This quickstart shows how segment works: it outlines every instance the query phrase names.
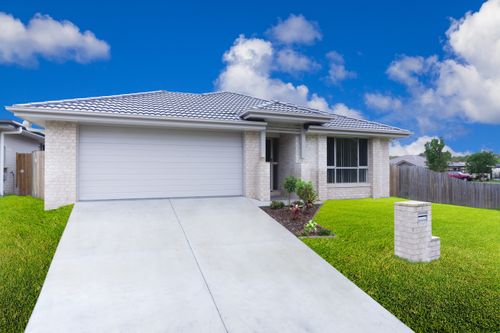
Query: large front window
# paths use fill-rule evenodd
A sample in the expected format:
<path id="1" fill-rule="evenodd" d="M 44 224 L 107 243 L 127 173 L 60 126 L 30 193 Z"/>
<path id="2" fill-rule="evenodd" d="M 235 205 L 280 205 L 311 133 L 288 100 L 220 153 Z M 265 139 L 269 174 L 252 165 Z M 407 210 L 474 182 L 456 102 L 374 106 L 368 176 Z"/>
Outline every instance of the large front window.
<path id="1" fill-rule="evenodd" d="M 362 183 L 367 182 L 368 164 L 368 143 L 367 139 L 349 138 L 327 138 L 327 183 Z"/>

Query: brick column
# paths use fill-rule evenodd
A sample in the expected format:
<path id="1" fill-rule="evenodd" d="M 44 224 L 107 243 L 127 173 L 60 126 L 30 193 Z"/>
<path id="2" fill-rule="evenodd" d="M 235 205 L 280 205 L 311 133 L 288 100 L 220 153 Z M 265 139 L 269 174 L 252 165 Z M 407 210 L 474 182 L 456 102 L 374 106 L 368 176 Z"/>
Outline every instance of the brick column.
<path id="1" fill-rule="evenodd" d="M 76 202 L 77 194 L 77 156 L 78 134 L 78 127 L 77 123 L 69 122 L 47 121 L 45 128 L 45 208 L 47 210 L 56 208 Z"/>
<path id="2" fill-rule="evenodd" d="M 247 197 L 256 199 L 262 201 L 270 201 L 270 163 L 265 162 L 265 158 L 261 157 L 260 146 L 260 133 L 252 131 L 250 132 L 244 132 L 243 137 L 244 179 L 244 195 Z"/>
<path id="3" fill-rule="evenodd" d="M 389 178 L 389 140 L 385 138 L 372 138 L 370 147 L 371 151 L 370 158 L 371 156 L 370 176 L 372 184 L 372 194 L 373 198 L 381 198 L 389 196 L 390 179 Z"/>
<path id="4" fill-rule="evenodd" d="M 432 235 L 432 219 L 431 204 L 427 202 L 409 201 L 404 202 L 396 202 L 394 208 L 394 236 L 395 248 L 394 246 L 395 255 L 413 262 L 428 262 L 439 258 L 440 254 L 440 238 Z"/>
<path id="5" fill-rule="evenodd" d="M 317 137 L 317 171 L 316 169 L 317 177 L 317 188 L 318 196 L 320 200 L 326 200 L 328 196 L 327 189 L 327 137 L 322 135 Z"/>

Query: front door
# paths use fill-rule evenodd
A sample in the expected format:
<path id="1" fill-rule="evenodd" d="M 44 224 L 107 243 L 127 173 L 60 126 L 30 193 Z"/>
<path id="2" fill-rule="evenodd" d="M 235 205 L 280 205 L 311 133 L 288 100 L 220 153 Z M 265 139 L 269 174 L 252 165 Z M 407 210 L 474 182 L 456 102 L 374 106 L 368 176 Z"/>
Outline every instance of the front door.
<path id="1" fill-rule="evenodd" d="M 266 162 L 270 162 L 270 191 L 278 191 L 278 166 L 279 144 L 279 138 L 266 138 Z"/>

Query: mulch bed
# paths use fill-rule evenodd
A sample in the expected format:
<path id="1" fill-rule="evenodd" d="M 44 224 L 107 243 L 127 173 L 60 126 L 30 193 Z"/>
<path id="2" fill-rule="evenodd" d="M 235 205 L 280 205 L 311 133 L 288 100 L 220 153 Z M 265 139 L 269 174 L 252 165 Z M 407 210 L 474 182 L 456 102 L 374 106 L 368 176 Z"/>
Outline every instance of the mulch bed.
<path id="1" fill-rule="evenodd" d="M 316 236 L 333 237 L 333 232 L 329 235 L 325 235 L 320 232 L 325 229 L 318 225 L 318 229 L 315 233 L 305 234 L 304 231 L 304 226 L 308 221 L 313 219 L 316 213 L 319 209 L 321 205 L 315 205 L 307 210 L 302 210 L 300 214 L 294 219 L 292 219 L 292 213 L 288 206 L 278 209 L 272 209 L 268 207 L 261 207 L 262 211 L 263 210 L 286 228 L 296 236 Z"/>

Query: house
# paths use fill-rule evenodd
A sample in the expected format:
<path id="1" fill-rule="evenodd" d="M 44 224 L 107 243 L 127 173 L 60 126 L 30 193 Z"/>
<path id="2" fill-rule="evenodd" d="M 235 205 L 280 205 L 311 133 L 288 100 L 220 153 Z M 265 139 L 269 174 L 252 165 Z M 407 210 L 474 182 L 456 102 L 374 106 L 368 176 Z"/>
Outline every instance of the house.
<path id="1" fill-rule="evenodd" d="M 6 108 L 16 115 L 44 127 L 46 136 L 45 169 L 45 208 L 51 209 L 80 200 L 221 196 L 244 196 L 266 202 L 282 189 L 285 176 L 292 175 L 312 181 L 321 199 L 340 198 L 385 197 L 389 196 L 389 140 L 410 135 L 408 131 L 379 123 L 332 114 L 283 102 L 266 100 L 231 92 L 217 92 L 200 94 L 153 91 L 151 92 L 14 105 Z"/>
<path id="2" fill-rule="evenodd" d="M 405 156 L 394 157 L 390 159 L 390 163 L 391 165 L 404 166 L 410 166 L 427 167 L 426 162 L 426 158 L 419 155 L 403 155 Z"/>
<path id="3" fill-rule="evenodd" d="M 448 171 L 452 171 L 465 172 L 465 168 L 466 164 L 465 162 L 449 162 L 448 165 Z"/>
<path id="4" fill-rule="evenodd" d="M 18 194 L 18 189 L 16 185 L 16 153 L 29 153 L 44 149 L 44 136 L 42 132 L 35 129 L 29 128 L 29 124 L 23 125 L 15 121 L 9 120 L 0 120 L 0 147 L 2 147 L 2 152 L 0 155 L 0 170 L 3 170 L 0 187 L 0 196 L 7 194 Z"/>
<path id="5" fill-rule="evenodd" d="M 492 167 L 492 178 L 495 179 L 500 179 L 500 163 L 497 163 L 493 169 Z"/>

